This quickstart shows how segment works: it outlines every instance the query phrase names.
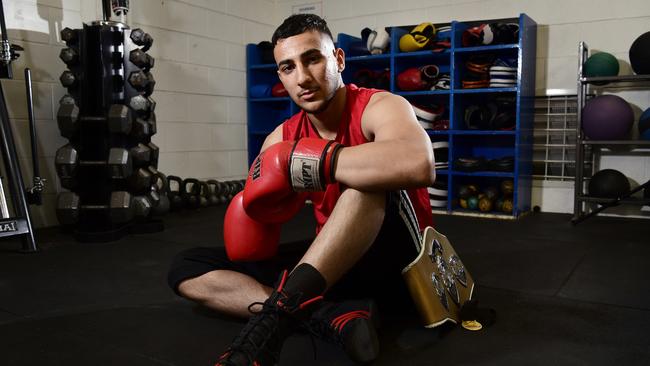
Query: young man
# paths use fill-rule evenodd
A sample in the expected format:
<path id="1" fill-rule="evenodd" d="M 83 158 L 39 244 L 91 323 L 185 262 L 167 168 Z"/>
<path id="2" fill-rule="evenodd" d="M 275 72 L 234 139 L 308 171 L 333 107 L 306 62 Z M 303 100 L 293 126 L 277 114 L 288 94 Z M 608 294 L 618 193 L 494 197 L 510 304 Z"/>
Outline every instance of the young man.
<path id="1" fill-rule="evenodd" d="M 403 98 L 383 91 L 344 85 L 341 74 L 345 66 L 344 50 L 336 48 L 326 22 L 316 15 L 289 16 L 275 32 L 272 40 L 279 78 L 293 100 L 303 110 L 279 126 L 266 138 L 260 154 L 251 168 L 245 189 L 230 203 L 224 225 L 226 250 L 201 248 L 183 252 L 176 257 L 169 275 L 170 286 L 180 295 L 221 312 L 251 318 L 245 328 L 220 358 L 216 365 L 265 365 L 277 363 L 283 340 L 298 328 L 305 325 L 340 342 L 353 360 L 366 363 L 377 356 L 378 344 L 374 326 L 376 309 L 373 301 L 357 299 L 361 296 L 390 301 L 409 299 L 399 271 L 417 255 L 421 230 L 433 223 L 426 189 L 435 179 L 433 155 L 430 140 L 418 123 L 410 104 Z M 313 201 L 318 234 L 306 251 L 293 260 L 275 258 L 279 226 L 290 219 L 304 203 L 305 199 Z M 321 299 L 326 297 L 357 298 L 333 303 Z M 293 270 L 272 287 L 284 267 Z"/>

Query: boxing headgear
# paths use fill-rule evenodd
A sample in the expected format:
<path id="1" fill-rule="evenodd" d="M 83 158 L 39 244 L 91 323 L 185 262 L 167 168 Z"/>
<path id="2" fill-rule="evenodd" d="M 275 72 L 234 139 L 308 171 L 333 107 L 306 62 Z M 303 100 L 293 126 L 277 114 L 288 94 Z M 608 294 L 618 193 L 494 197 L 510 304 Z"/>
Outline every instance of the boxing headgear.
<path id="1" fill-rule="evenodd" d="M 367 47 L 369 52 L 374 55 L 383 53 L 387 51 L 390 39 L 390 36 L 387 31 L 383 28 L 379 28 L 374 30 L 369 34 L 367 42 Z"/>

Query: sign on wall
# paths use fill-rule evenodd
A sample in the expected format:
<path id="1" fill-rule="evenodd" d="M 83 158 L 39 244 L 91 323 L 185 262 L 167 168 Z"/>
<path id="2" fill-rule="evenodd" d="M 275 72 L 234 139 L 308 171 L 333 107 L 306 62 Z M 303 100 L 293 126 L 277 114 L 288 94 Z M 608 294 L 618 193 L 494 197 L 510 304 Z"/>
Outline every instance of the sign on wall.
<path id="1" fill-rule="evenodd" d="M 322 2 L 316 2 L 318 3 L 313 3 L 297 5 L 292 6 L 292 14 L 315 14 L 322 17 Z"/>

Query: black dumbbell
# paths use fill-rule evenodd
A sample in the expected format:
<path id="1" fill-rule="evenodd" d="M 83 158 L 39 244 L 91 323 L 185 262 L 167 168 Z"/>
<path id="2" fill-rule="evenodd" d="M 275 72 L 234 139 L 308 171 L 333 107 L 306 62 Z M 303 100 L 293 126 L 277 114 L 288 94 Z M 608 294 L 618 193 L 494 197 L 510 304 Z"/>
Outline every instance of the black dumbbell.
<path id="1" fill-rule="evenodd" d="M 149 217 L 152 211 L 153 204 L 150 197 L 145 195 L 140 195 L 133 197 L 133 202 L 132 202 L 134 218 L 141 219 L 145 219 Z"/>
<path id="2" fill-rule="evenodd" d="M 73 65 L 77 63 L 78 61 L 78 52 L 71 48 L 62 48 L 60 52 L 59 56 L 62 61 L 66 64 L 69 65 Z"/>
<path id="3" fill-rule="evenodd" d="M 77 170 L 79 166 L 94 166 L 106 169 L 108 175 L 114 179 L 124 179 L 131 175 L 132 171 L 132 163 L 130 155 L 126 149 L 120 148 L 110 148 L 109 153 L 108 160 L 80 160 L 77 150 L 71 144 L 67 144 L 57 150 L 55 158 L 55 166 L 63 187 L 69 189 L 76 186 L 76 182 Z"/>
<path id="4" fill-rule="evenodd" d="M 147 51 L 151 46 L 153 42 L 153 39 L 150 35 L 139 28 L 131 30 L 130 38 L 136 45 L 141 46 L 143 51 Z"/>
<path id="5" fill-rule="evenodd" d="M 148 165 L 152 163 L 152 149 L 148 144 L 138 143 L 136 146 L 132 147 L 129 151 L 131 155 L 134 166 Z"/>
<path id="6" fill-rule="evenodd" d="M 76 75 L 72 72 L 68 70 L 67 70 L 62 73 L 60 77 L 60 81 L 63 86 L 67 88 L 70 88 L 76 85 L 77 81 L 77 79 Z"/>
<path id="7" fill-rule="evenodd" d="M 132 128 L 131 135 L 139 139 L 143 139 L 149 137 L 153 135 L 151 127 L 151 123 L 146 119 L 142 118 L 136 118 Z"/>
<path id="8" fill-rule="evenodd" d="M 128 184 L 133 191 L 140 192 L 146 192 L 149 190 L 153 180 L 153 176 L 148 168 L 142 167 L 134 171 L 132 175 L 127 178 Z"/>
<path id="9" fill-rule="evenodd" d="M 181 197 L 183 198 L 184 206 L 188 208 L 198 208 L 200 205 L 200 185 L 198 179 L 194 178 L 187 178 L 183 180 L 181 188 Z"/>
<path id="10" fill-rule="evenodd" d="M 181 192 L 182 180 L 179 176 L 167 175 L 168 189 L 168 195 L 170 202 L 170 207 L 171 211 L 179 210 L 183 208 L 183 200 L 181 196 Z"/>
<path id="11" fill-rule="evenodd" d="M 70 225 L 78 222 L 82 211 L 105 211 L 112 223 L 124 223 L 132 220 L 135 214 L 132 197 L 129 192 L 123 191 L 117 191 L 111 193 L 109 205 L 81 205 L 79 196 L 73 192 L 63 192 L 58 194 L 57 201 L 56 212 L 59 222 L 64 225 Z"/>
<path id="12" fill-rule="evenodd" d="M 140 68 L 144 69 L 146 71 L 154 67 L 155 59 L 151 56 L 146 53 L 141 49 L 135 49 L 130 52 L 129 56 L 129 60 L 134 64 Z"/>
<path id="13" fill-rule="evenodd" d="M 79 108 L 74 104 L 74 100 L 66 99 L 62 99 L 57 115 L 57 124 L 63 137 L 70 138 L 74 135 L 78 128 L 79 122 L 96 122 L 103 123 L 108 120 L 108 125 L 109 131 L 116 133 L 125 133 L 131 130 L 132 122 L 132 117 L 130 109 L 124 105 L 116 104 L 111 106 L 107 116 L 98 117 L 94 116 L 80 116 Z"/>
<path id="14" fill-rule="evenodd" d="M 114 104 L 109 108 L 108 118 L 108 122 L 109 132 L 116 133 L 127 134 L 131 132 L 133 121 L 131 110 L 128 106 L 121 104 Z"/>
<path id="15" fill-rule="evenodd" d="M 129 106 L 136 112 L 141 115 L 146 115 L 155 109 L 155 101 L 150 97 L 146 97 L 142 95 L 137 95 L 132 97 L 129 102 Z"/>
<path id="16" fill-rule="evenodd" d="M 128 80 L 131 86 L 138 91 L 142 92 L 146 95 L 150 95 L 153 90 L 153 85 L 149 84 L 155 84 L 155 79 L 154 81 L 152 76 L 151 80 L 149 77 L 152 73 L 146 73 L 142 71 L 134 71 L 129 75 Z"/>
<path id="17" fill-rule="evenodd" d="M 62 29 L 60 33 L 61 37 L 62 40 L 68 44 L 76 42 L 78 38 L 78 30 L 74 30 L 67 27 L 63 29 Z"/>

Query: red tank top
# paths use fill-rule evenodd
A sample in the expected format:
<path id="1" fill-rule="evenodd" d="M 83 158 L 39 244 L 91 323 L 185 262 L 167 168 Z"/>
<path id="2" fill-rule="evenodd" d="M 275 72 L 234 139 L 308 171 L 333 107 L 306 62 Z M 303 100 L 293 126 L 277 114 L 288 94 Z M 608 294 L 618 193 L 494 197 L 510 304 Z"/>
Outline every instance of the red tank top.
<path id="1" fill-rule="evenodd" d="M 362 114 L 372 95 L 383 90 L 360 88 L 353 84 L 347 84 L 347 89 L 345 110 L 339 126 L 335 140 L 345 146 L 353 146 L 369 142 L 362 133 L 361 124 Z M 313 203 L 315 216 L 317 223 L 317 232 L 319 232 L 329 217 L 341 193 L 340 183 L 328 185 L 324 192 L 310 192 L 309 197 Z M 283 123 L 283 140 L 296 140 L 303 137 L 321 138 L 304 111 L 301 111 L 291 117 Z M 432 215 L 427 188 L 422 188 L 407 190 L 416 213 L 421 231 L 428 226 L 432 225 Z"/>

